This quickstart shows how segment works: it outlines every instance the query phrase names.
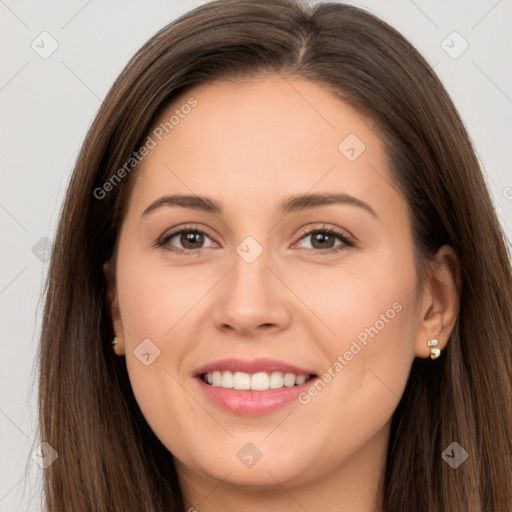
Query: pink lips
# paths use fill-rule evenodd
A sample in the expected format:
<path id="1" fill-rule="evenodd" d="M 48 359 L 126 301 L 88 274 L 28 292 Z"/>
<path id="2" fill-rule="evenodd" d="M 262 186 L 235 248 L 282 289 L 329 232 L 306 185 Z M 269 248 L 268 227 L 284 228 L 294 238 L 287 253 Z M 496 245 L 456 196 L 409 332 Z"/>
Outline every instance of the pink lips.
<path id="1" fill-rule="evenodd" d="M 259 372 L 265 372 L 280 371 L 284 373 L 292 373 L 298 375 L 305 375 L 314 374 L 313 371 L 288 364 L 278 360 L 266 358 L 262 358 L 249 361 L 239 359 L 229 358 L 220 360 L 204 365 L 195 371 L 196 376 L 206 373 L 216 371 L 229 371 L 234 372 L 238 371 L 252 374 Z"/>
<path id="2" fill-rule="evenodd" d="M 202 376 L 207 373 L 215 371 L 230 371 L 234 373 L 238 371 L 252 374 L 260 372 L 268 372 L 279 371 L 285 373 L 292 373 L 296 375 L 314 375 L 313 371 L 288 364 L 278 360 L 263 358 L 250 361 L 236 359 L 224 359 L 207 364 L 197 369 L 194 373 L 198 385 L 207 398 L 215 404 L 225 410 L 236 414 L 252 416 L 266 414 L 297 400 L 298 395 L 311 385 L 317 377 L 310 379 L 303 384 L 290 387 L 260 391 L 227 389 L 219 386 L 212 386 L 204 382 Z"/>

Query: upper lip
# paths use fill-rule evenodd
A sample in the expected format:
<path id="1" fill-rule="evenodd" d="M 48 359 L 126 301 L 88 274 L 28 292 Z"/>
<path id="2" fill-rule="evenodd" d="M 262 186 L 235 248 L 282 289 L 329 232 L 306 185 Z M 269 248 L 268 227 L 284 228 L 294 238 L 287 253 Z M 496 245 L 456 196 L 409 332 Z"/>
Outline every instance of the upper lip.
<path id="1" fill-rule="evenodd" d="M 267 358 L 261 358 L 249 360 L 245 360 L 233 358 L 226 358 L 209 363 L 202 366 L 195 371 L 195 376 L 199 376 L 203 374 L 215 371 L 221 371 L 242 372 L 251 374 L 261 372 L 270 372 L 279 371 L 285 373 L 292 373 L 296 375 L 311 375 L 315 373 L 308 369 L 298 367 L 279 360 Z"/>

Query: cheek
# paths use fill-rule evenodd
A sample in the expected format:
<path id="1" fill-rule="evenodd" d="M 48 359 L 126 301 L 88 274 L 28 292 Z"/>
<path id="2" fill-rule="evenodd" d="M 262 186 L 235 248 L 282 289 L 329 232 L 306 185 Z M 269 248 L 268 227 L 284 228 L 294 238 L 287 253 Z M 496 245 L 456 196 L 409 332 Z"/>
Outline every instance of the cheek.
<path id="1" fill-rule="evenodd" d="M 164 428 L 169 435 L 176 424 L 169 422 L 171 412 L 186 411 L 189 406 L 186 401 L 180 385 L 176 379 L 180 374 L 180 365 L 188 351 L 187 337 L 181 331 L 188 323 L 182 321 L 187 312 L 200 298 L 201 286 L 190 286 L 190 273 L 187 284 L 180 270 L 165 268 L 139 255 L 132 255 L 127 249 L 118 260 L 117 271 L 119 302 L 125 334 L 125 354 L 127 369 L 134 394 L 144 416 L 154 431 L 158 433 Z"/>
<path id="2" fill-rule="evenodd" d="M 316 333 L 315 337 L 325 357 L 325 379 L 327 392 L 312 390 L 313 394 L 320 393 L 334 405 L 343 404 L 344 414 L 364 415 L 368 419 L 389 416 L 396 406 L 403 392 L 415 354 L 415 333 L 417 324 L 416 295 L 417 278 L 413 257 L 404 249 L 399 259 L 391 246 L 388 250 L 351 262 L 347 259 L 347 267 L 329 268 L 324 272 L 315 273 L 315 288 L 311 287 L 312 278 L 303 279 L 301 285 L 295 289 L 305 304 L 318 315 L 316 320 L 311 314 L 306 326 Z M 314 399 L 318 405 L 323 401 Z"/>
<path id="3" fill-rule="evenodd" d="M 398 258 L 389 250 L 377 254 L 373 253 L 357 259 L 349 260 L 341 266 L 319 268 L 313 273 L 295 269 L 284 275 L 283 280 L 294 283 L 294 291 L 306 307 L 299 321 L 305 327 L 315 331 L 312 337 L 320 343 L 325 353 L 332 359 L 338 354 L 350 349 L 352 341 L 357 341 L 362 347 L 375 349 L 375 353 L 381 352 L 387 349 L 390 354 L 411 345 L 415 322 L 415 306 L 413 302 L 416 295 L 417 278 L 413 259 Z"/>
<path id="4" fill-rule="evenodd" d="M 175 335 L 176 327 L 179 328 L 179 322 L 186 315 L 188 310 L 204 295 L 206 286 L 202 286 L 200 277 L 194 278 L 190 271 L 173 268 L 153 259 L 142 255 L 137 258 L 126 257 L 118 262 L 118 283 L 119 303 L 124 325 L 127 331 L 127 344 L 132 350 L 145 338 L 157 340 L 162 344 L 162 340 L 171 337 L 179 341 Z"/>
<path id="5" fill-rule="evenodd" d="M 415 323 L 413 295 L 403 281 L 399 284 L 383 275 L 376 282 L 374 274 L 368 273 L 345 278 L 343 286 L 317 300 L 316 307 L 324 307 L 322 318 L 336 333 L 329 338 L 319 337 L 326 364 L 318 384 L 310 387 L 300 398 L 302 406 L 295 417 L 296 425 L 283 427 L 283 437 L 300 439 L 305 453 L 314 454 L 324 452 L 327 444 L 328 450 L 322 457 L 323 467 L 333 469 L 342 460 L 348 459 L 353 453 L 367 444 L 388 424 L 403 394 L 414 355 L 413 331 Z M 304 436 L 304 431 L 315 432 L 315 436 Z M 319 461 L 318 457 L 311 461 L 312 465 Z"/>

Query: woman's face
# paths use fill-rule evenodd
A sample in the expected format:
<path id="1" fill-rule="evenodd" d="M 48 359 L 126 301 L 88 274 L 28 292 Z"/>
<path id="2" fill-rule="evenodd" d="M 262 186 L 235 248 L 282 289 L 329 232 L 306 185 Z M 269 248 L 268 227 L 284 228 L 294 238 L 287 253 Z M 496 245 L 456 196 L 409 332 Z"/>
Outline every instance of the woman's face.
<path id="1" fill-rule="evenodd" d="M 150 135 L 154 143 L 142 161 L 121 231 L 116 265 L 115 325 L 137 402 L 153 431 L 174 456 L 181 474 L 254 485 L 296 485 L 338 473 L 354 460 L 366 460 L 369 473 L 375 460 L 382 471 L 390 420 L 403 392 L 413 359 L 427 343 L 419 323 L 420 300 L 407 206 L 391 180 L 384 147 L 372 123 L 318 85 L 302 79 L 286 80 L 270 75 L 241 84 L 221 83 L 195 88 L 168 107 Z M 172 128 L 156 129 L 173 115 Z"/>

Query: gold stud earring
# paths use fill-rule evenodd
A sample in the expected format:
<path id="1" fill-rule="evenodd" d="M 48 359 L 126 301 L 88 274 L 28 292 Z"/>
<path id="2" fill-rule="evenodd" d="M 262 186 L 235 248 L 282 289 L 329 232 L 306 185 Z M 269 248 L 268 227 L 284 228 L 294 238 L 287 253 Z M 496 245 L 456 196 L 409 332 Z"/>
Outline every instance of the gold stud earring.
<path id="1" fill-rule="evenodd" d="M 431 359 L 435 359 L 439 357 L 441 352 L 440 348 L 436 348 L 438 344 L 438 340 L 436 339 L 432 339 L 427 342 L 427 344 L 430 348 L 431 354 L 430 352 L 430 357 Z"/>

